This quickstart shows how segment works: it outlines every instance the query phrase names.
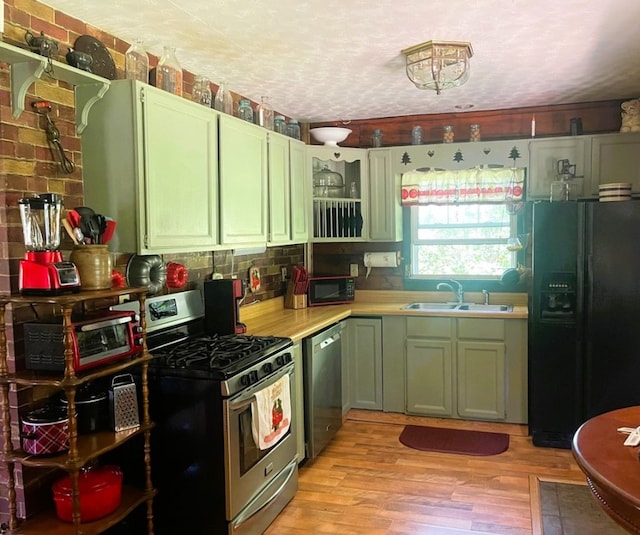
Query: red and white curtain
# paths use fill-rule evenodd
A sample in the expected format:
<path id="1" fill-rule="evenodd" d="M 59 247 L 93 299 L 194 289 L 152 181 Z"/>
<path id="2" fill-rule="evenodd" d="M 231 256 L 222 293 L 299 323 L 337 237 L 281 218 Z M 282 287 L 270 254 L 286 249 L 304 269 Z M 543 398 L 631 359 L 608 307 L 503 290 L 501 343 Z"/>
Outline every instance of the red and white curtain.
<path id="1" fill-rule="evenodd" d="M 424 171 L 416 170 L 407 172 L 402 175 L 401 204 L 405 206 L 431 204 L 508 203 L 523 201 L 525 173 L 523 168 L 503 168 L 495 169 L 475 168 L 463 170 L 428 170 Z"/>

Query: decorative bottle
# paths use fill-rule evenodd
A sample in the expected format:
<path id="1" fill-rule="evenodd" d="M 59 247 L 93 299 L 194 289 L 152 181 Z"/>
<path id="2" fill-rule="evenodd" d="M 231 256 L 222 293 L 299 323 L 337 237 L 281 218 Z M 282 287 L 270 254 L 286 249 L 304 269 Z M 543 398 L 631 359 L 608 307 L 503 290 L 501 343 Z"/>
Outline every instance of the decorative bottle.
<path id="1" fill-rule="evenodd" d="M 286 134 L 286 124 L 284 116 L 281 115 L 277 115 L 274 120 L 274 131 L 281 134 Z"/>
<path id="2" fill-rule="evenodd" d="M 192 92 L 192 100 L 204 106 L 211 107 L 212 99 L 212 92 L 210 88 L 210 83 L 209 79 L 205 76 L 197 75 L 194 80 L 194 84 Z"/>
<path id="3" fill-rule="evenodd" d="M 253 110 L 248 99 L 241 99 L 239 103 L 238 110 L 238 117 L 243 120 L 253 123 Z"/>
<path id="4" fill-rule="evenodd" d="M 412 137 L 411 144 L 414 145 L 421 145 L 422 143 L 422 127 L 420 126 L 414 126 L 412 129 Z"/>
<path id="5" fill-rule="evenodd" d="M 175 48 L 166 46 L 165 45 L 163 55 L 158 63 L 156 71 L 156 86 L 175 95 L 182 96 L 183 91 L 182 82 L 182 69 L 175 55 Z"/>
<path id="6" fill-rule="evenodd" d="M 214 101 L 214 108 L 217 110 L 230 115 L 233 115 L 233 98 L 230 91 L 229 91 L 227 83 L 224 81 L 220 83 L 220 84 L 216 93 Z"/>
<path id="7" fill-rule="evenodd" d="M 137 38 L 125 54 L 125 78 L 127 79 L 138 80 L 142 82 L 148 83 L 149 79 L 149 59 L 143 45 L 143 41 Z"/>
<path id="8" fill-rule="evenodd" d="M 274 130 L 274 111 L 272 107 L 269 102 L 269 98 L 266 96 L 261 96 L 261 103 L 256 107 L 258 122 L 259 125 L 270 130 Z"/>

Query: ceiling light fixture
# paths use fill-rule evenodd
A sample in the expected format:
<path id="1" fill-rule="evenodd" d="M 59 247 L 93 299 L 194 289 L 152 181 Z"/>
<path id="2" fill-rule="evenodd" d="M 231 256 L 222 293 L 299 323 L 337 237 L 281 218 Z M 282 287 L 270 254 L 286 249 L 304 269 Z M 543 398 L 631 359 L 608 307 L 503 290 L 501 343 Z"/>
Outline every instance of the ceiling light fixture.
<path id="1" fill-rule="evenodd" d="M 409 79 L 420 89 L 428 89 L 435 90 L 438 95 L 442 90 L 463 85 L 469 78 L 470 59 L 473 54 L 471 44 L 467 42 L 443 42 L 430 41 L 401 50 L 406 57 L 406 72 Z"/>

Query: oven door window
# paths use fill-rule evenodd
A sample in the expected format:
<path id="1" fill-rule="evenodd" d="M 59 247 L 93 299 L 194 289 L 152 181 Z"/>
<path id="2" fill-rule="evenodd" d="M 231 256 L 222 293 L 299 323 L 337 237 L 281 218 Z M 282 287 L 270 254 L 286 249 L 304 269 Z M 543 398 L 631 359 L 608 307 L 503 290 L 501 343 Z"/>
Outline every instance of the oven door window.
<path id="1" fill-rule="evenodd" d="M 85 331 L 76 331 L 76 336 L 78 351 L 81 359 L 91 359 L 91 357 L 100 355 L 103 359 L 111 356 L 125 353 L 130 350 L 128 331 L 129 327 L 128 324 L 118 324 L 103 327 L 95 330 Z"/>
<path id="2" fill-rule="evenodd" d="M 240 470 L 240 474 L 244 475 L 273 449 L 260 450 L 253 438 L 252 431 L 252 414 L 251 407 L 249 406 L 237 414 L 239 426 L 239 438 Z M 290 432 L 290 428 L 282 438 L 282 441 Z"/>

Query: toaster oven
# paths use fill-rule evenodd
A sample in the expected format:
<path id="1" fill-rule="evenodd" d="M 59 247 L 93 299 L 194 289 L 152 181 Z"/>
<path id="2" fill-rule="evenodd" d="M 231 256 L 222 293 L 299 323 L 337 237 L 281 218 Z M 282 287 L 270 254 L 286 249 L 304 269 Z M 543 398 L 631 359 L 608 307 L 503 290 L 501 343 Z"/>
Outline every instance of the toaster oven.
<path id="1" fill-rule="evenodd" d="M 80 371 L 107 363 L 139 354 L 142 349 L 142 332 L 139 322 L 139 315 L 130 311 L 101 311 L 99 315 L 72 320 L 72 351 L 73 367 L 75 371 Z M 49 371 L 63 371 L 65 367 L 63 324 L 59 317 L 54 320 L 42 322 L 28 322 L 24 324 L 25 363 L 27 369 Z"/>

